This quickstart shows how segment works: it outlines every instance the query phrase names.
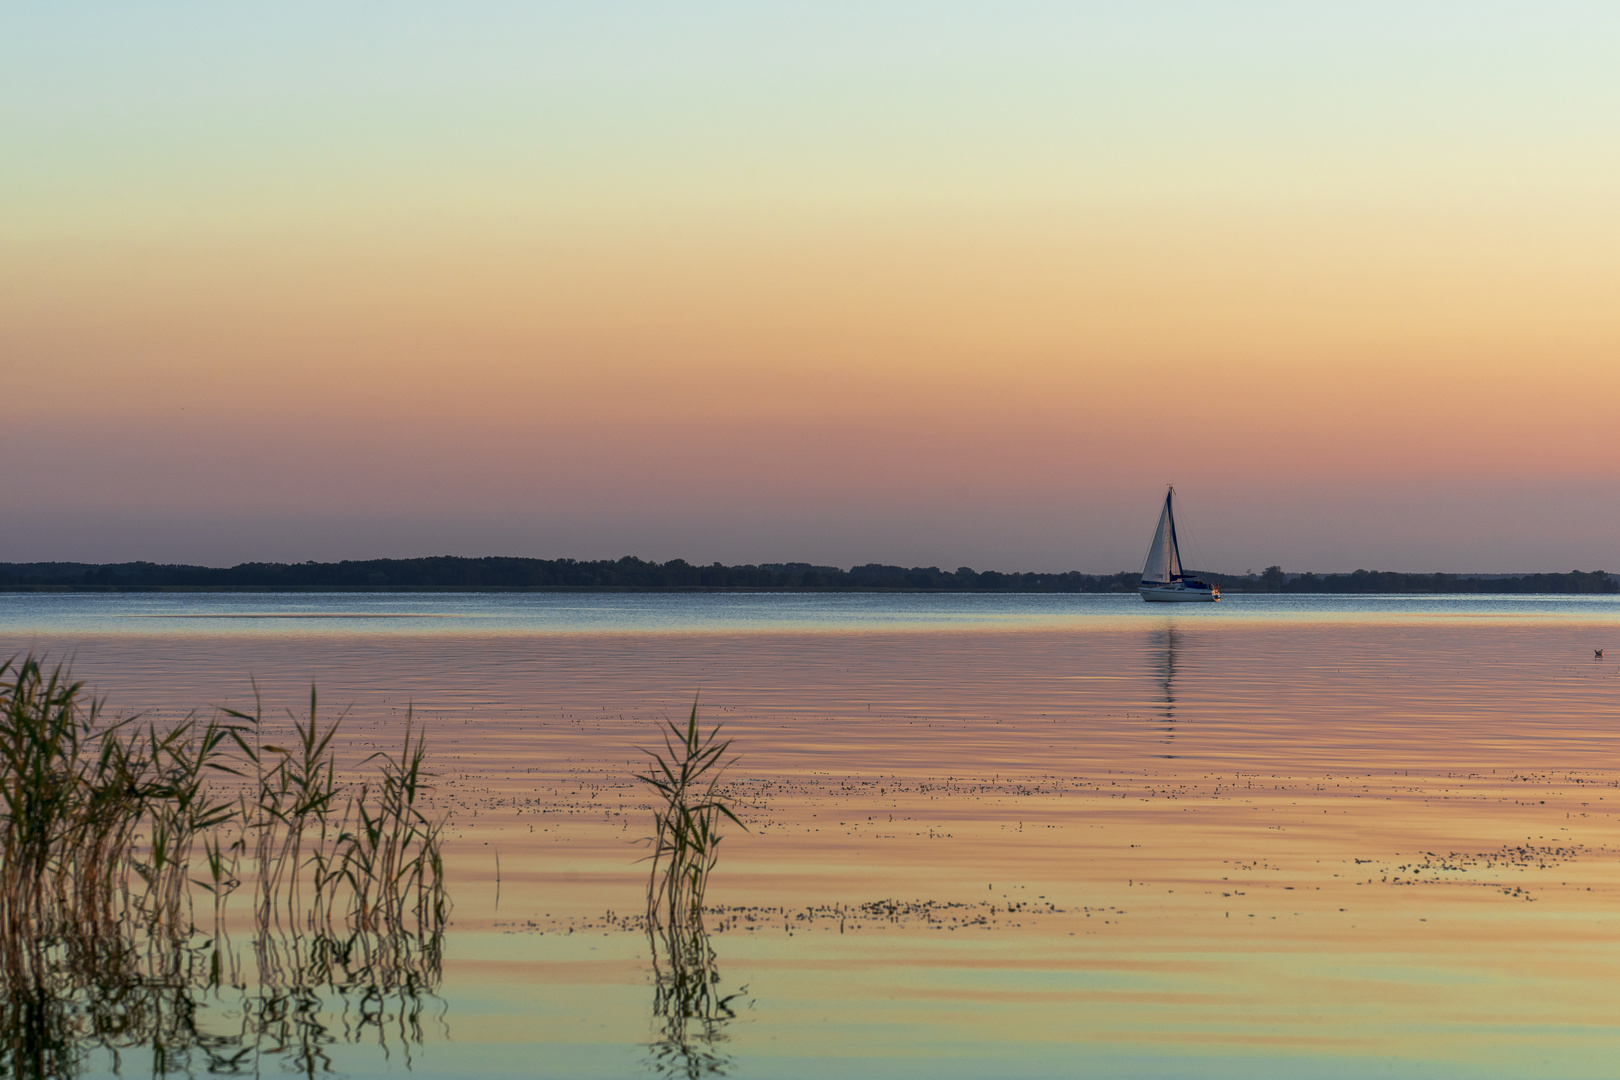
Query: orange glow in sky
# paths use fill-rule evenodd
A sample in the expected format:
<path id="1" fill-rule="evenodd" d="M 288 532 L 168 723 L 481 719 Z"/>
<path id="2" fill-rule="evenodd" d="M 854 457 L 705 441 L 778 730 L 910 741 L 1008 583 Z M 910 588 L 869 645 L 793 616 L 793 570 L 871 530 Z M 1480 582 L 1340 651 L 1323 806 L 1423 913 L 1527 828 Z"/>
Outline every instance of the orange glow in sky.
<path id="1" fill-rule="evenodd" d="M 0 558 L 237 562 L 441 553 L 929 564 L 1108 571 L 1139 564 L 1164 483 L 1175 482 L 1211 569 L 1619 570 L 1620 154 L 1612 137 L 1620 18 L 1570 6 L 1517 15 L 1467 6 L 1252 5 L 1217 18 L 1203 5 L 1170 5 L 1140 17 L 1081 7 L 699 6 L 607 16 L 562 8 L 241 13 L 184 9 L 14 12 L 0 17 L 10 61 L 0 66 L 0 507 Z"/>

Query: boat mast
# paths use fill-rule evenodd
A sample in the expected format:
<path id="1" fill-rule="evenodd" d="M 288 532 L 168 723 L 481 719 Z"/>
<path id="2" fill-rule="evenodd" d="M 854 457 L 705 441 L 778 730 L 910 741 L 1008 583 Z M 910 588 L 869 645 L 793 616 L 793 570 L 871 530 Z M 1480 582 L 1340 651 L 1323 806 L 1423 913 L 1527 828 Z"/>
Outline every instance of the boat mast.
<path id="1" fill-rule="evenodd" d="M 1173 484 L 1167 490 L 1165 513 L 1169 534 L 1169 543 L 1172 557 L 1169 576 L 1169 580 L 1174 581 L 1183 575 L 1173 511 Z"/>

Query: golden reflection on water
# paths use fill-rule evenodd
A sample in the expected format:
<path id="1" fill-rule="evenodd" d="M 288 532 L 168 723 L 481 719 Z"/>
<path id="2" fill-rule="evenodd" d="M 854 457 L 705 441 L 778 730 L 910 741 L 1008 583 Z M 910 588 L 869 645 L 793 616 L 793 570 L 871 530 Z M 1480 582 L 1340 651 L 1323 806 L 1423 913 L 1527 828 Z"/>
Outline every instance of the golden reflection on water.
<path id="1" fill-rule="evenodd" d="M 545 1046 L 559 1074 L 624 1073 L 627 1060 L 580 1047 L 640 1053 L 669 1039 L 668 1019 L 638 924 L 643 869 L 633 864 L 650 815 L 630 776 L 658 721 L 680 712 L 694 690 L 735 741 L 734 791 L 753 832 L 732 834 L 713 885 L 712 966 L 752 1004 L 724 1023 L 727 1069 L 784 1073 L 832 1058 L 872 1073 L 914 1062 L 1020 1061 L 1025 1073 L 1366 1071 L 1602 1075 L 1617 1068 L 1620 943 L 1618 673 L 1590 651 L 1607 628 L 1577 621 L 1216 621 L 1167 618 L 1108 630 L 927 633 L 242 638 L 103 636 L 72 639 L 80 674 L 114 692 L 112 707 L 177 710 L 244 699 L 247 673 L 291 703 L 312 676 L 327 700 L 355 702 L 351 725 L 382 740 L 410 703 L 432 724 L 444 806 L 453 814 L 456 926 L 445 957 L 446 1000 L 479 1003 L 455 1026 L 460 1047 Z M 501 906 L 494 909 L 495 850 L 501 858 Z"/>

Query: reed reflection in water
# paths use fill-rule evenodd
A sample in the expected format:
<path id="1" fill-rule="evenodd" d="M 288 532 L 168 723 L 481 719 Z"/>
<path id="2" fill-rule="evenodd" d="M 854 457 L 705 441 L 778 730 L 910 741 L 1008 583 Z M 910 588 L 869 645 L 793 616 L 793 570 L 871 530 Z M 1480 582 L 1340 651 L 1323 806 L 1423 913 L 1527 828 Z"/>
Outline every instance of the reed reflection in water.
<path id="1" fill-rule="evenodd" d="M 312 1076 L 333 1070 L 332 1047 L 363 1043 L 409 1054 L 429 1033 L 448 1038 L 447 1008 L 436 992 L 441 980 L 442 936 L 356 934 L 346 938 L 295 934 L 257 935 L 243 948 L 226 937 L 99 941 L 88 955 L 77 943 L 65 939 L 47 944 L 43 978 L 8 979 L 0 994 L 0 1074 L 21 1077 L 69 1077 L 135 1066 L 132 1057 L 149 1055 L 152 1075 L 256 1074 L 265 1067 Z"/>
<path id="2" fill-rule="evenodd" d="M 709 936 L 702 925 L 674 924 L 649 931 L 654 979 L 653 1023 L 658 1036 L 650 1046 L 649 1068 L 656 1074 L 690 1079 L 725 1074 L 733 1058 L 718 1048 L 728 1040 L 727 1027 L 748 1000 L 746 985 L 728 994 L 721 991 L 722 978 Z"/>

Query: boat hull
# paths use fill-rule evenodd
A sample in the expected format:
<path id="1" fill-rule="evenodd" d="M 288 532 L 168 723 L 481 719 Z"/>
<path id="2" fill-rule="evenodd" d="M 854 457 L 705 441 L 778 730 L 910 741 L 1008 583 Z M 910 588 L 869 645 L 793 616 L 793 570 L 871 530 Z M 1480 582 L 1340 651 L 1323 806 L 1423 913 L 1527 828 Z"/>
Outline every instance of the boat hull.
<path id="1" fill-rule="evenodd" d="M 1212 589 L 1189 588 L 1179 583 L 1171 585 L 1147 586 L 1139 586 L 1139 594 L 1145 602 L 1168 602 L 1172 603 L 1193 602 L 1215 602 L 1219 600 L 1219 592 Z"/>

